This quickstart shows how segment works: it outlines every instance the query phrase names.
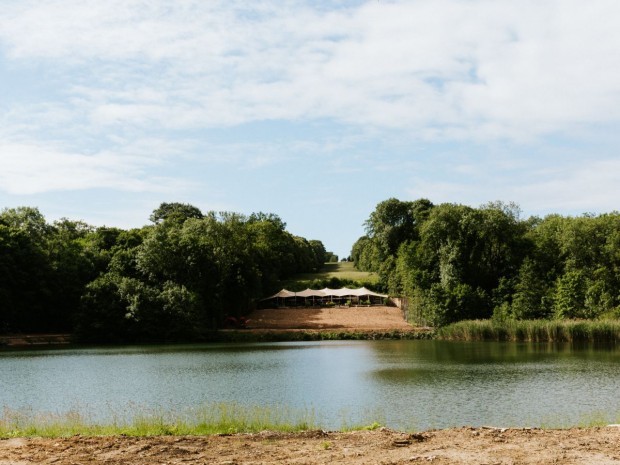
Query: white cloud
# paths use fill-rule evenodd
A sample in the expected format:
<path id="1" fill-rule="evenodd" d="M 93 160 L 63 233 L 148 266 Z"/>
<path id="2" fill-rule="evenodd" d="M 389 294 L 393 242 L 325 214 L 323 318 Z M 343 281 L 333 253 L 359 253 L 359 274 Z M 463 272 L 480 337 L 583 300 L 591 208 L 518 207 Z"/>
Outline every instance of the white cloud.
<path id="1" fill-rule="evenodd" d="M 16 195 L 95 188 L 109 188 L 123 191 L 138 192 L 150 191 L 161 192 L 172 192 L 182 187 L 178 182 L 166 177 L 157 177 L 143 173 L 146 167 L 156 163 L 156 159 L 140 154 L 140 150 L 145 150 L 150 143 L 137 144 L 137 154 L 127 155 L 105 151 L 92 155 L 68 152 L 49 146 L 39 146 L 31 144 L 0 142 L 0 190 Z"/>
<path id="2" fill-rule="evenodd" d="M 409 197 L 414 198 L 426 197 L 437 203 L 450 202 L 467 204 L 477 206 L 492 200 L 515 201 L 521 206 L 526 215 L 544 215 L 554 213 L 576 215 L 588 212 L 604 212 L 618 210 L 617 200 L 620 196 L 620 160 L 606 158 L 598 160 L 582 158 L 554 166 L 542 167 L 538 160 L 524 161 L 507 165 L 501 161 L 489 160 L 477 164 L 474 171 L 459 164 L 452 166 L 441 165 L 438 169 L 444 170 L 448 175 L 439 181 L 428 177 L 414 177 L 406 191 Z"/>
<path id="3" fill-rule="evenodd" d="M 620 160 L 602 159 L 604 160 L 585 160 L 560 168 L 554 173 L 542 173 L 531 182 L 520 186 L 513 186 L 514 198 L 520 199 L 524 208 L 528 211 L 540 214 L 545 214 L 551 212 L 558 212 L 570 214 L 579 214 L 587 212 L 599 212 L 618 211 L 619 207 L 617 200 L 620 196 Z"/>
<path id="4" fill-rule="evenodd" d="M 218 127 L 259 120 L 328 118 L 355 125 L 405 129 L 421 137 L 445 137 L 484 140 L 502 138 L 526 139 L 579 126 L 619 120 L 620 66 L 617 51 L 620 46 L 619 3 L 613 0 L 491 1 L 442 0 L 414 2 L 368 2 L 360 7 L 327 11 L 302 2 L 211 2 L 186 1 L 174 2 L 56 0 L 48 2 L 6 2 L 0 15 L 0 40 L 7 57 L 17 65 L 34 61 L 54 71 L 54 85 L 66 94 L 81 99 L 75 114 L 87 113 L 90 124 L 101 131 L 111 125 L 125 125 L 145 130 L 155 127 L 171 129 Z"/>
<path id="5" fill-rule="evenodd" d="M 377 170 L 421 171 L 409 194 L 438 201 L 462 201 L 477 204 L 493 199 L 516 200 L 528 211 L 616 208 L 618 164 L 610 159 L 576 162 L 545 173 L 521 163 L 505 169 L 498 165 L 508 157 L 480 161 L 475 158 L 445 162 L 446 172 L 424 170 L 424 160 L 436 152 L 413 153 L 407 166 L 405 156 L 383 157 L 374 148 L 390 150 L 401 141 L 410 149 L 420 140 L 494 142 L 498 140 L 533 141 L 555 133 L 585 139 L 589 127 L 615 127 L 620 119 L 620 27 L 620 3 L 610 0 L 520 0 L 440 0 L 408 2 L 369 1 L 357 7 L 335 9 L 315 7 L 312 2 L 225 1 L 59 0 L 42 1 L 6 0 L 0 13 L 0 66 L 36 75 L 38 90 L 37 98 L 8 100 L 0 106 L 0 190 L 16 195 L 103 187 L 130 192 L 176 192 L 193 186 L 173 177 L 174 162 L 185 156 L 194 164 L 198 158 L 222 171 L 241 166 L 254 170 L 287 163 L 296 157 L 350 156 L 324 165 L 341 172 L 378 165 Z M 317 120 L 334 122 L 334 133 L 313 141 L 312 135 L 232 140 L 234 136 L 209 139 L 208 130 L 268 120 L 289 120 L 297 123 Z M 375 162 L 351 169 L 355 157 L 374 158 Z M 7 87 L 23 85 L 28 92 L 28 83 L 8 82 Z M 162 179 L 153 167 L 170 175 Z"/>

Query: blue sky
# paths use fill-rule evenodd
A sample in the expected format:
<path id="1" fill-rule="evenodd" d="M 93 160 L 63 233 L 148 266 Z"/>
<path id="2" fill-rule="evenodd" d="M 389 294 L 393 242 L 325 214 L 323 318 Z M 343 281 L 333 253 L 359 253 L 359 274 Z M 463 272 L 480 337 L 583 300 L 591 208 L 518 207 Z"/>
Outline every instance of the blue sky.
<path id="1" fill-rule="evenodd" d="M 270 212 L 280 215 L 294 234 L 321 241 L 342 257 L 363 232 L 363 223 L 379 201 L 392 197 L 478 205 L 496 200 L 517 202 L 525 215 L 574 214 L 619 210 L 620 191 L 620 27 L 620 3 L 614 0 L 506 1 L 502 0 L 332 1 L 282 1 L 4 0 L 0 12 L 0 207 L 38 206 L 50 222 L 65 216 L 98 225 L 129 227 L 145 225 L 151 211 L 164 201 L 190 202 L 205 211 Z"/>

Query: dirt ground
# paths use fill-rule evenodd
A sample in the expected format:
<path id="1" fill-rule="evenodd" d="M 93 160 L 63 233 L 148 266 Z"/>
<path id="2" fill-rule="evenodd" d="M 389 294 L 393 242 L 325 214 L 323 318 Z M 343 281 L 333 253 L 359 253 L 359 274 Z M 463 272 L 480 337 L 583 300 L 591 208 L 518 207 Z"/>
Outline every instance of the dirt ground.
<path id="1" fill-rule="evenodd" d="M 310 329 L 351 331 L 360 330 L 414 330 L 404 319 L 401 310 L 396 307 L 378 306 L 373 307 L 327 308 L 285 308 L 256 310 L 250 314 L 248 328 L 253 329 Z"/>
<path id="2" fill-rule="evenodd" d="M 320 431 L 293 434 L 265 433 L 247 435 L 186 437 L 159 437 L 141 438 L 119 437 L 75 437 L 56 439 L 26 439 L 20 438 L 0 440 L 0 465 L 50 464 L 59 465 L 94 464 L 215 464 L 223 465 L 260 464 L 408 464 L 412 463 L 497 465 L 538 464 L 620 464 L 620 427 L 613 427 L 562 430 L 469 428 L 461 428 L 410 434 L 391 431 L 386 429 L 346 433 L 328 433 Z"/>

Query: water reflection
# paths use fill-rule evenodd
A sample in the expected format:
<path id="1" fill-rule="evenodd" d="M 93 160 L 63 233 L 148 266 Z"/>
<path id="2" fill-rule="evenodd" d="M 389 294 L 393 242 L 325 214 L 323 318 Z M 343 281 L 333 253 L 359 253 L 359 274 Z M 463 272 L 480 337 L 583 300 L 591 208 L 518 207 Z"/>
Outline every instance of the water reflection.
<path id="1" fill-rule="evenodd" d="M 190 408 L 207 403 L 226 402 L 254 405 L 269 405 L 314 410 L 327 427 L 339 428 L 343 422 L 356 423 L 379 420 L 397 428 L 424 428 L 463 425 L 535 426 L 545 422 L 577 423 L 584 415 L 601 412 L 612 417 L 620 411 L 620 400 L 616 393 L 620 380 L 620 352 L 614 347 L 577 346 L 564 344 L 466 343 L 435 341 L 349 341 L 248 344 L 225 344 L 74 349 L 42 351 L 0 351 L 0 406 L 58 412 L 77 407 L 102 420 L 128 405 L 179 409 Z"/>
<path id="2" fill-rule="evenodd" d="M 620 353 L 614 347 L 574 346 L 564 344 L 464 343 L 421 340 L 419 344 L 399 346 L 390 342 L 374 346 L 379 367 L 369 374 L 369 381 L 374 382 L 382 391 L 386 403 L 403 402 L 412 406 L 412 412 L 424 427 L 466 424 L 492 424 L 510 426 L 539 425 L 543 423 L 560 424 L 573 424 L 594 413 L 607 415 L 610 421 L 615 421 L 620 405 L 614 386 L 620 379 L 618 364 Z"/>

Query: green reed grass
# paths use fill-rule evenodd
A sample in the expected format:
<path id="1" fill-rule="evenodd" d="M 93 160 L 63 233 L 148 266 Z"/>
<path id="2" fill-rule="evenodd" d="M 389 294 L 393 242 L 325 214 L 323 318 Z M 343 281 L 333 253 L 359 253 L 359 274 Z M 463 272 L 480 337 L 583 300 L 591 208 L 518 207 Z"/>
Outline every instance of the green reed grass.
<path id="1" fill-rule="evenodd" d="M 620 342 L 620 320 L 510 320 L 506 321 L 484 320 L 468 320 L 455 323 L 439 329 L 436 336 L 440 339 L 470 341 L 480 340 L 503 341 L 554 342 Z"/>
<path id="2" fill-rule="evenodd" d="M 581 414 L 577 420 L 570 420 L 560 416 L 552 417 L 548 417 L 543 420 L 539 426 L 543 429 L 559 429 L 584 428 L 603 427 L 612 424 L 618 424 L 620 418 L 620 414 L 613 414 L 606 412 L 595 411 L 589 413 Z"/>
<path id="3" fill-rule="evenodd" d="M 233 404 L 213 404 L 179 412 L 161 409 L 138 409 L 123 419 L 116 417 L 107 422 L 97 422 L 76 410 L 60 413 L 38 413 L 28 409 L 16 410 L 5 408 L 0 417 L 0 438 L 19 437 L 63 437 L 75 435 L 97 436 L 104 435 L 148 436 L 161 435 L 194 435 L 252 433 L 267 430 L 285 432 L 294 432 L 319 429 L 313 410 L 294 410 L 287 408 L 260 406 L 250 407 Z"/>

